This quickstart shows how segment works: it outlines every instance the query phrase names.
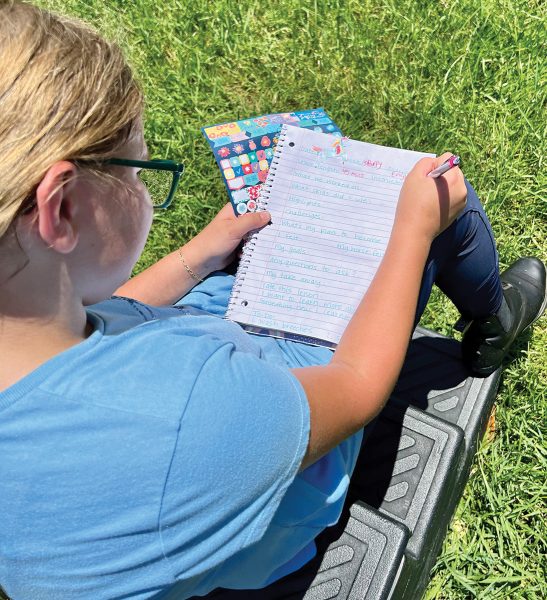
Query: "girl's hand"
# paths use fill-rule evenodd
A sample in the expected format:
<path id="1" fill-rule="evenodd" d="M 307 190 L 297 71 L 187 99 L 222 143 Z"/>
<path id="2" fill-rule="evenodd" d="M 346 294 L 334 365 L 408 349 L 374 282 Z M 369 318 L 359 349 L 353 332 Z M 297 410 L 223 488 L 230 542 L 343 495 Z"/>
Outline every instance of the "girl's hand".
<path id="1" fill-rule="evenodd" d="M 427 176 L 430 171 L 444 163 L 452 154 L 446 153 L 436 158 L 422 158 L 408 174 L 401 189 L 396 216 L 396 225 L 406 228 L 413 228 L 418 235 L 423 235 L 430 241 L 447 228 L 464 208 L 466 203 L 467 191 L 462 171 L 459 167 L 454 167 L 438 178 L 432 178 Z"/>
<path id="2" fill-rule="evenodd" d="M 194 262 L 194 270 L 198 271 L 202 277 L 214 271 L 224 269 L 235 257 L 235 253 L 244 236 L 252 230 L 262 228 L 270 222 L 270 212 L 262 211 L 254 213 L 249 213 L 236 217 L 230 203 L 227 203 L 207 226 L 185 246 L 185 254 L 192 255 Z"/>

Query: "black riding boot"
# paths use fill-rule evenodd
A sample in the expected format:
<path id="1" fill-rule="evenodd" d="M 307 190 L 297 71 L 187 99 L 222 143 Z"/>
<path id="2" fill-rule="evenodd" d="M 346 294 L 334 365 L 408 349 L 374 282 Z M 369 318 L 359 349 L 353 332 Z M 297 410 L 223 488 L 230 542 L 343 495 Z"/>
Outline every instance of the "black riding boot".
<path id="1" fill-rule="evenodd" d="M 516 337 L 542 315 L 547 303 L 546 276 L 546 266 L 537 258 L 525 257 L 519 259 L 508 268 L 501 276 L 503 295 L 502 305 L 496 314 L 472 321 L 464 331 L 462 342 L 462 357 L 465 364 L 476 374 L 482 376 L 490 375 L 499 367 Z"/>

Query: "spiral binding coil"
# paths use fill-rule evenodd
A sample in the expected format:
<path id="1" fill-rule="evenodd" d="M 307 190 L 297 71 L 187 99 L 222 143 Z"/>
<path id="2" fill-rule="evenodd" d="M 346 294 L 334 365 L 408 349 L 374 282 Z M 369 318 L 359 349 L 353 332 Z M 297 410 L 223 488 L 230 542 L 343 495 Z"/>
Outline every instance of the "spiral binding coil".
<path id="1" fill-rule="evenodd" d="M 225 318 L 229 319 L 238 302 L 246 306 L 246 301 L 240 299 L 240 294 L 244 279 L 248 270 L 253 253 L 256 245 L 258 230 L 249 236 L 244 245 L 238 268 L 236 273 L 232 291 L 225 316 Z M 280 130 L 280 134 L 270 166 L 268 176 L 261 188 L 257 206 L 258 210 L 265 210 L 268 204 L 282 149 L 283 149 L 287 134 L 287 128 L 284 124 Z"/>

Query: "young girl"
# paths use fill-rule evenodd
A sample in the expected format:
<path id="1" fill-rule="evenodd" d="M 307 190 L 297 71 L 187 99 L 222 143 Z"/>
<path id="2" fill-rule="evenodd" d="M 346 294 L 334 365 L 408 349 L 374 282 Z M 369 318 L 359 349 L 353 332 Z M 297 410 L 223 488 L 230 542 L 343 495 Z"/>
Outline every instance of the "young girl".
<path id="1" fill-rule="evenodd" d="M 139 175 L 148 154 L 142 134 L 142 96 L 118 48 L 80 23 L 51 15 L 25 3 L 0 0 L 0 419 L 0 584 L 13 599 L 151 598 L 166 594 L 176 585 L 178 599 L 206 593 L 215 588 L 259 588 L 300 567 L 313 556 L 315 535 L 338 520 L 365 426 L 380 412 L 398 377 L 411 332 L 436 281 L 471 323 L 464 340 L 465 359 L 479 374 L 497 369 L 513 338 L 541 314 L 545 303 L 545 267 L 537 259 L 522 259 L 500 278 L 491 230 L 475 194 L 456 167 L 436 181 L 426 174 L 446 159 L 422 159 L 405 180 L 388 249 L 371 286 L 350 323 L 336 351 L 251 335 L 222 319 L 233 278 L 222 273 L 245 233 L 268 224 L 268 213 L 248 214 L 237 219 L 226 206 L 198 236 L 139 276 L 127 282 L 151 226 L 153 206 L 165 198 L 151 198 Z"/>

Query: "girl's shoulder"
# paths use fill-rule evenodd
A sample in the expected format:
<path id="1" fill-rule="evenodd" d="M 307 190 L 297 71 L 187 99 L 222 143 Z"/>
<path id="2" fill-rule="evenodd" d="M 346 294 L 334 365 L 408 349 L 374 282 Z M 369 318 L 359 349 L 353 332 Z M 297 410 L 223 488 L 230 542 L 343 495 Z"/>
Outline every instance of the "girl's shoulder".
<path id="1" fill-rule="evenodd" d="M 127 298 L 116 297 L 87 308 L 88 318 L 93 327 L 93 333 L 86 341 L 70 350 L 41 383 L 41 390 L 46 389 L 59 396 L 116 410 L 127 410 L 169 419 L 178 419 L 199 378 L 214 376 L 214 383 L 222 388 L 222 381 L 232 380 L 234 368 L 241 376 L 240 386 L 245 387 L 249 378 L 261 371 L 270 372 L 269 366 L 262 356 L 260 346 L 236 324 L 193 308 L 177 307 L 152 307 Z M 241 363 L 254 366 L 246 371 L 234 366 Z M 208 365 L 214 363 L 214 374 Z M 237 360 L 243 354 L 243 361 Z"/>

